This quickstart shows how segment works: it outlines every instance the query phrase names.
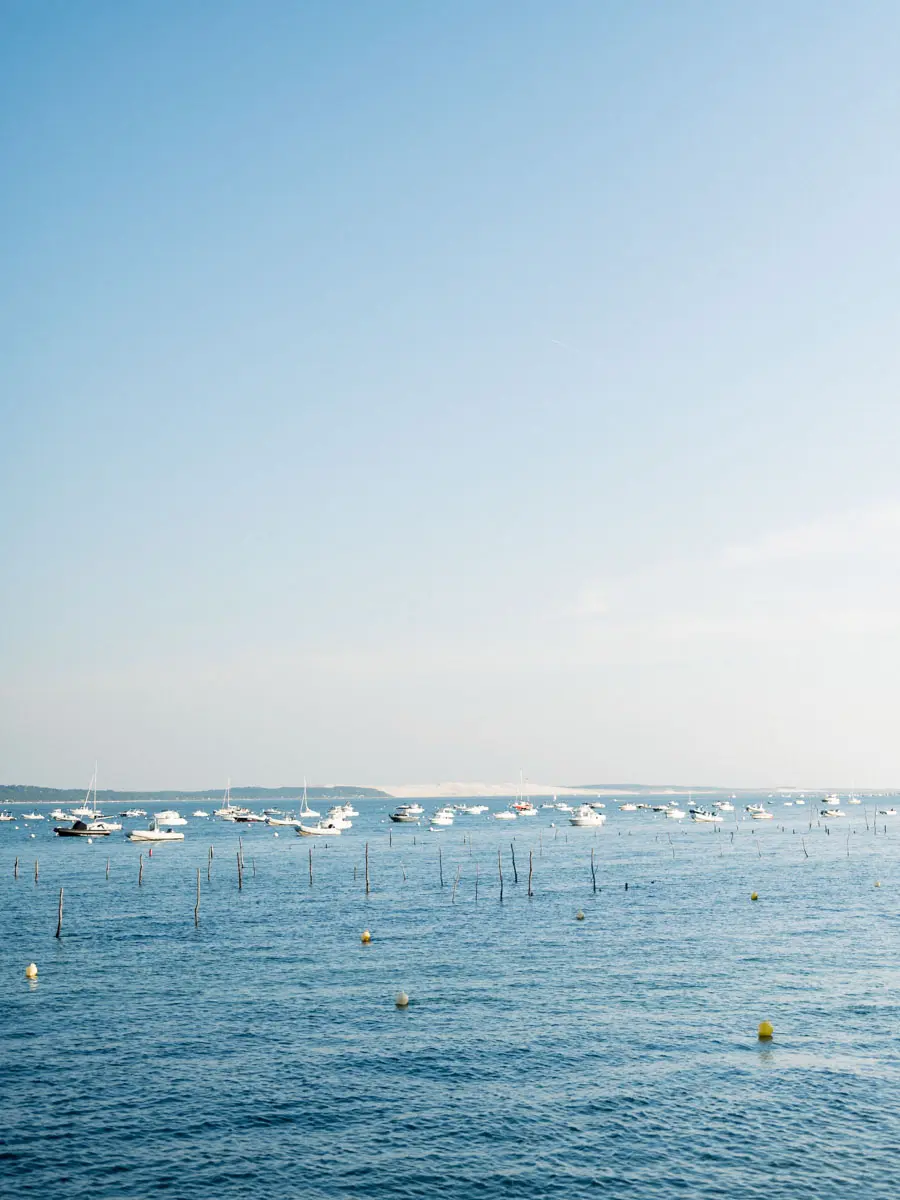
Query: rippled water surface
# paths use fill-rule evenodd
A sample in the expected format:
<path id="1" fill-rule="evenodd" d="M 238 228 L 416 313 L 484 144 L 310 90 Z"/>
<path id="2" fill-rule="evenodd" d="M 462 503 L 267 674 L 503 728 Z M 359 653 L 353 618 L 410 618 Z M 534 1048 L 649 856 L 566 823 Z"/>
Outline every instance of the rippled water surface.
<path id="1" fill-rule="evenodd" d="M 447 832 L 388 826 L 385 803 L 362 800 L 352 830 L 325 845 L 271 829 L 192 819 L 183 844 L 143 850 L 143 884 L 138 886 L 140 848 L 118 835 L 92 843 L 52 837 L 52 821 L 0 826 L 0 1032 L 0 1193 L 54 1197 L 317 1197 L 707 1197 L 838 1200 L 900 1196 L 900 826 L 872 831 L 872 805 L 824 828 L 815 813 L 775 805 L 776 821 L 756 823 L 730 813 L 722 830 L 614 810 L 601 831 L 570 829 L 552 809 L 512 824 L 461 815 Z M 65 887 L 63 937 L 54 939 L 59 887 Z M 772 1043 L 758 1042 L 756 1028 L 764 1017 L 776 1027 Z M 369 842 L 371 895 L 364 894 L 364 845 Z M 246 858 L 242 891 L 237 886 L 238 837 Z M 200 927 L 193 920 L 198 867 L 201 872 Z M 502 852 L 505 895 L 499 900 L 497 850 Z M 406 1011 L 393 1004 L 401 987 L 411 996 Z M 40 967 L 36 984 L 23 977 L 30 960 Z M 594 849 L 598 891 L 592 891 L 590 850 Z M 529 852 L 533 853 L 533 892 L 527 896 Z"/>

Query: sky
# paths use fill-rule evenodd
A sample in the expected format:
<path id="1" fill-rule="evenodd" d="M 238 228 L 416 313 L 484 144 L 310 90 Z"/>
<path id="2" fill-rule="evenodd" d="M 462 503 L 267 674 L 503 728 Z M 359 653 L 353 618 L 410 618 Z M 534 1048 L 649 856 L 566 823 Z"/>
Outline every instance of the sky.
<path id="1" fill-rule="evenodd" d="M 98 760 L 100 787 L 142 788 L 429 781 L 635 782 L 760 787 L 900 787 L 896 706 L 900 661 L 900 10 L 892 0 L 730 3 L 707 0 L 398 0 L 289 3 L 285 0 L 0 0 L 0 782 L 85 786 Z"/>

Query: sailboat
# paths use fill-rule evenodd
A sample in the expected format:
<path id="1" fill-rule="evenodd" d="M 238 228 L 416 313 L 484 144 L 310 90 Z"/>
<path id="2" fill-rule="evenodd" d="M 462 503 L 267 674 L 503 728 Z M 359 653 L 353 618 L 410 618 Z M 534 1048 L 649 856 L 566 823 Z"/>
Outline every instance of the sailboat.
<path id="1" fill-rule="evenodd" d="M 310 807 L 308 803 L 307 790 L 307 782 L 305 776 L 304 781 L 303 794 L 300 807 L 299 814 L 301 818 L 318 818 L 321 814 Z"/>
<path id="2" fill-rule="evenodd" d="M 84 818 L 97 819 L 100 815 L 97 809 L 96 791 L 97 775 L 97 766 L 96 762 L 94 770 L 83 805 L 77 807 L 72 810 L 72 816 L 79 818 Z"/>

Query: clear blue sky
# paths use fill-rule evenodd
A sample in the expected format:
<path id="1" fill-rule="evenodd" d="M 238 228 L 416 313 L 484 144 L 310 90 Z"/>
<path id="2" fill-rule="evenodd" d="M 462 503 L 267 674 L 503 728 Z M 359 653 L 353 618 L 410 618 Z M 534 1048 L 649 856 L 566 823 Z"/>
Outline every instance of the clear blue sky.
<path id="1" fill-rule="evenodd" d="M 740 784 L 900 786 L 894 700 L 900 669 L 900 330 L 900 8 L 894 3 L 539 2 L 345 3 L 0 0 L 0 780 L 72 786 L 101 764 L 101 786 L 208 786 L 218 782 L 484 780 L 621 780 Z"/>

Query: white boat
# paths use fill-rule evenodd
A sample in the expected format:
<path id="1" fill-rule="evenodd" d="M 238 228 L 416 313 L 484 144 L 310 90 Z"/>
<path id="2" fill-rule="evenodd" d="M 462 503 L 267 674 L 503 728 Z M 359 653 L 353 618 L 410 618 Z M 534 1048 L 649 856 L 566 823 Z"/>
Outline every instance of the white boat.
<path id="1" fill-rule="evenodd" d="M 410 804 L 405 806 L 409 812 L 415 815 L 420 816 L 424 814 L 424 808 L 416 802 Z"/>
<path id="2" fill-rule="evenodd" d="M 633 803 L 629 802 L 621 805 L 620 804 L 619 811 L 624 812 L 630 812 L 637 811 L 637 805 Z"/>
<path id="3" fill-rule="evenodd" d="M 14 822 L 16 819 L 16 817 L 8 812 L 4 811 L 5 812 L 0 812 L 0 822 L 6 823 L 7 822 Z M 67 819 L 65 813 L 62 819 Z"/>
<path id="4" fill-rule="evenodd" d="M 606 814 L 596 811 L 590 804 L 582 804 L 569 818 L 569 824 L 575 827 L 596 827 L 602 825 L 606 820 Z"/>
<path id="5" fill-rule="evenodd" d="M 87 792 L 84 803 L 72 810 L 72 817 L 80 819 L 85 822 L 99 818 L 100 814 L 97 807 L 96 787 L 97 781 L 97 763 L 95 767 Z"/>
<path id="6" fill-rule="evenodd" d="M 66 811 L 56 807 L 56 809 L 52 810 L 49 815 L 50 819 L 62 821 L 73 819 Z"/>
<path id="7" fill-rule="evenodd" d="M 43 820 L 45 819 L 43 815 L 36 812 L 30 812 L 21 814 L 23 820 Z"/>
<path id="8" fill-rule="evenodd" d="M 509 810 L 504 810 L 493 814 L 495 820 L 516 820 L 518 815 L 516 812 Z"/>
<path id="9" fill-rule="evenodd" d="M 750 813 L 751 819 L 758 820 L 770 820 L 774 818 L 774 814 L 772 812 L 760 807 L 754 807 L 753 811 L 748 810 Z"/>
<path id="10" fill-rule="evenodd" d="M 147 829 L 132 830 L 127 836 L 127 840 L 134 842 L 172 842 L 184 840 L 184 833 L 169 827 L 160 826 L 158 819 L 153 819 Z"/>
<path id="11" fill-rule="evenodd" d="M 215 816 L 232 822 L 236 816 L 246 814 L 249 810 L 242 806 L 232 803 L 230 795 L 230 778 L 227 782 L 224 793 L 222 806 L 214 811 Z"/>
<path id="12" fill-rule="evenodd" d="M 518 816 L 536 816 L 539 810 L 529 801 L 525 800 L 521 800 L 514 803 L 510 806 L 511 810 L 515 811 Z"/>
<path id="13" fill-rule="evenodd" d="M 339 836 L 345 827 L 326 817 L 313 825 L 298 824 L 297 831 L 300 836 Z M 345 824 L 349 827 L 349 821 Z"/>
<path id="14" fill-rule="evenodd" d="M 590 807 L 596 810 L 600 810 L 605 809 L 606 806 L 604 802 L 595 801 L 590 803 Z"/>
<path id="15" fill-rule="evenodd" d="M 344 815 L 349 818 L 360 816 L 359 815 L 358 811 L 354 809 L 353 804 L 348 802 L 339 806 L 342 810 Z"/>
<path id="16" fill-rule="evenodd" d="M 86 822 L 80 819 L 75 819 L 70 826 L 54 827 L 54 834 L 63 837 L 78 837 L 109 836 L 111 831 L 100 821 Z"/>
<path id="17" fill-rule="evenodd" d="M 821 802 L 825 808 L 830 808 L 838 807 L 840 803 L 840 797 L 837 793 L 832 793 L 825 796 Z"/>
<path id="18" fill-rule="evenodd" d="M 488 805 L 457 805 L 457 811 L 466 815 L 480 815 L 488 811 Z"/>
<path id="19" fill-rule="evenodd" d="M 154 820 L 158 825 L 173 826 L 183 826 L 188 824 L 187 820 L 174 810 L 166 810 L 154 814 Z"/>
<path id="20" fill-rule="evenodd" d="M 430 826 L 445 827 L 452 825 L 454 820 L 454 811 L 448 806 L 444 806 L 436 811 L 430 819 Z"/>
<path id="21" fill-rule="evenodd" d="M 715 803 L 715 807 L 720 811 L 729 812 L 734 811 L 734 805 L 728 801 L 720 801 Z"/>
<path id="22" fill-rule="evenodd" d="M 676 806 L 672 806 L 666 809 L 665 814 L 666 818 L 671 819 L 680 820 L 685 818 L 687 814 Z"/>
<path id="23" fill-rule="evenodd" d="M 130 819 L 135 819 L 147 817 L 147 811 L 139 808 L 132 808 L 121 813 L 120 816 Z"/>
<path id="24" fill-rule="evenodd" d="M 860 805 L 862 802 L 860 798 L 855 796 L 848 797 L 848 804 L 855 805 Z"/>
<path id="25" fill-rule="evenodd" d="M 192 816 L 196 818 L 209 818 L 209 813 L 203 810 L 198 810 L 193 811 Z"/>
<path id="26" fill-rule="evenodd" d="M 564 802 L 559 802 L 553 806 L 557 811 L 570 813 L 570 812 L 574 811 L 573 806 L 568 804 Z"/>
<path id="27" fill-rule="evenodd" d="M 878 810 L 878 815 L 893 817 L 897 816 L 897 810 L 892 807 L 892 808 L 884 810 Z"/>
<path id="28" fill-rule="evenodd" d="M 720 824 L 724 822 L 724 817 L 717 813 L 713 813 L 703 809 L 691 809 L 690 814 L 692 821 L 699 823 L 711 823 Z"/>
<path id="29" fill-rule="evenodd" d="M 325 818 L 318 824 L 328 823 L 341 830 L 346 830 L 352 828 L 352 823 L 349 819 L 342 805 L 337 805 L 330 808 L 327 813 Z"/>
<path id="30" fill-rule="evenodd" d="M 802 799 L 796 799 L 794 804 L 800 806 L 805 805 L 805 800 L 801 798 Z"/>
<path id="31" fill-rule="evenodd" d="M 763 805 L 753 804 L 748 804 L 745 808 L 746 812 L 752 815 L 756 813 L 766 812 L 766 810 Z"/>
<path id="32" fill-rule="evenodd" d="M 827 818 L 839 818 L 846 817 L 846 813 L 839 809 L 835 808 L 830 808 L 821 810 L 821 816 Z"/>

